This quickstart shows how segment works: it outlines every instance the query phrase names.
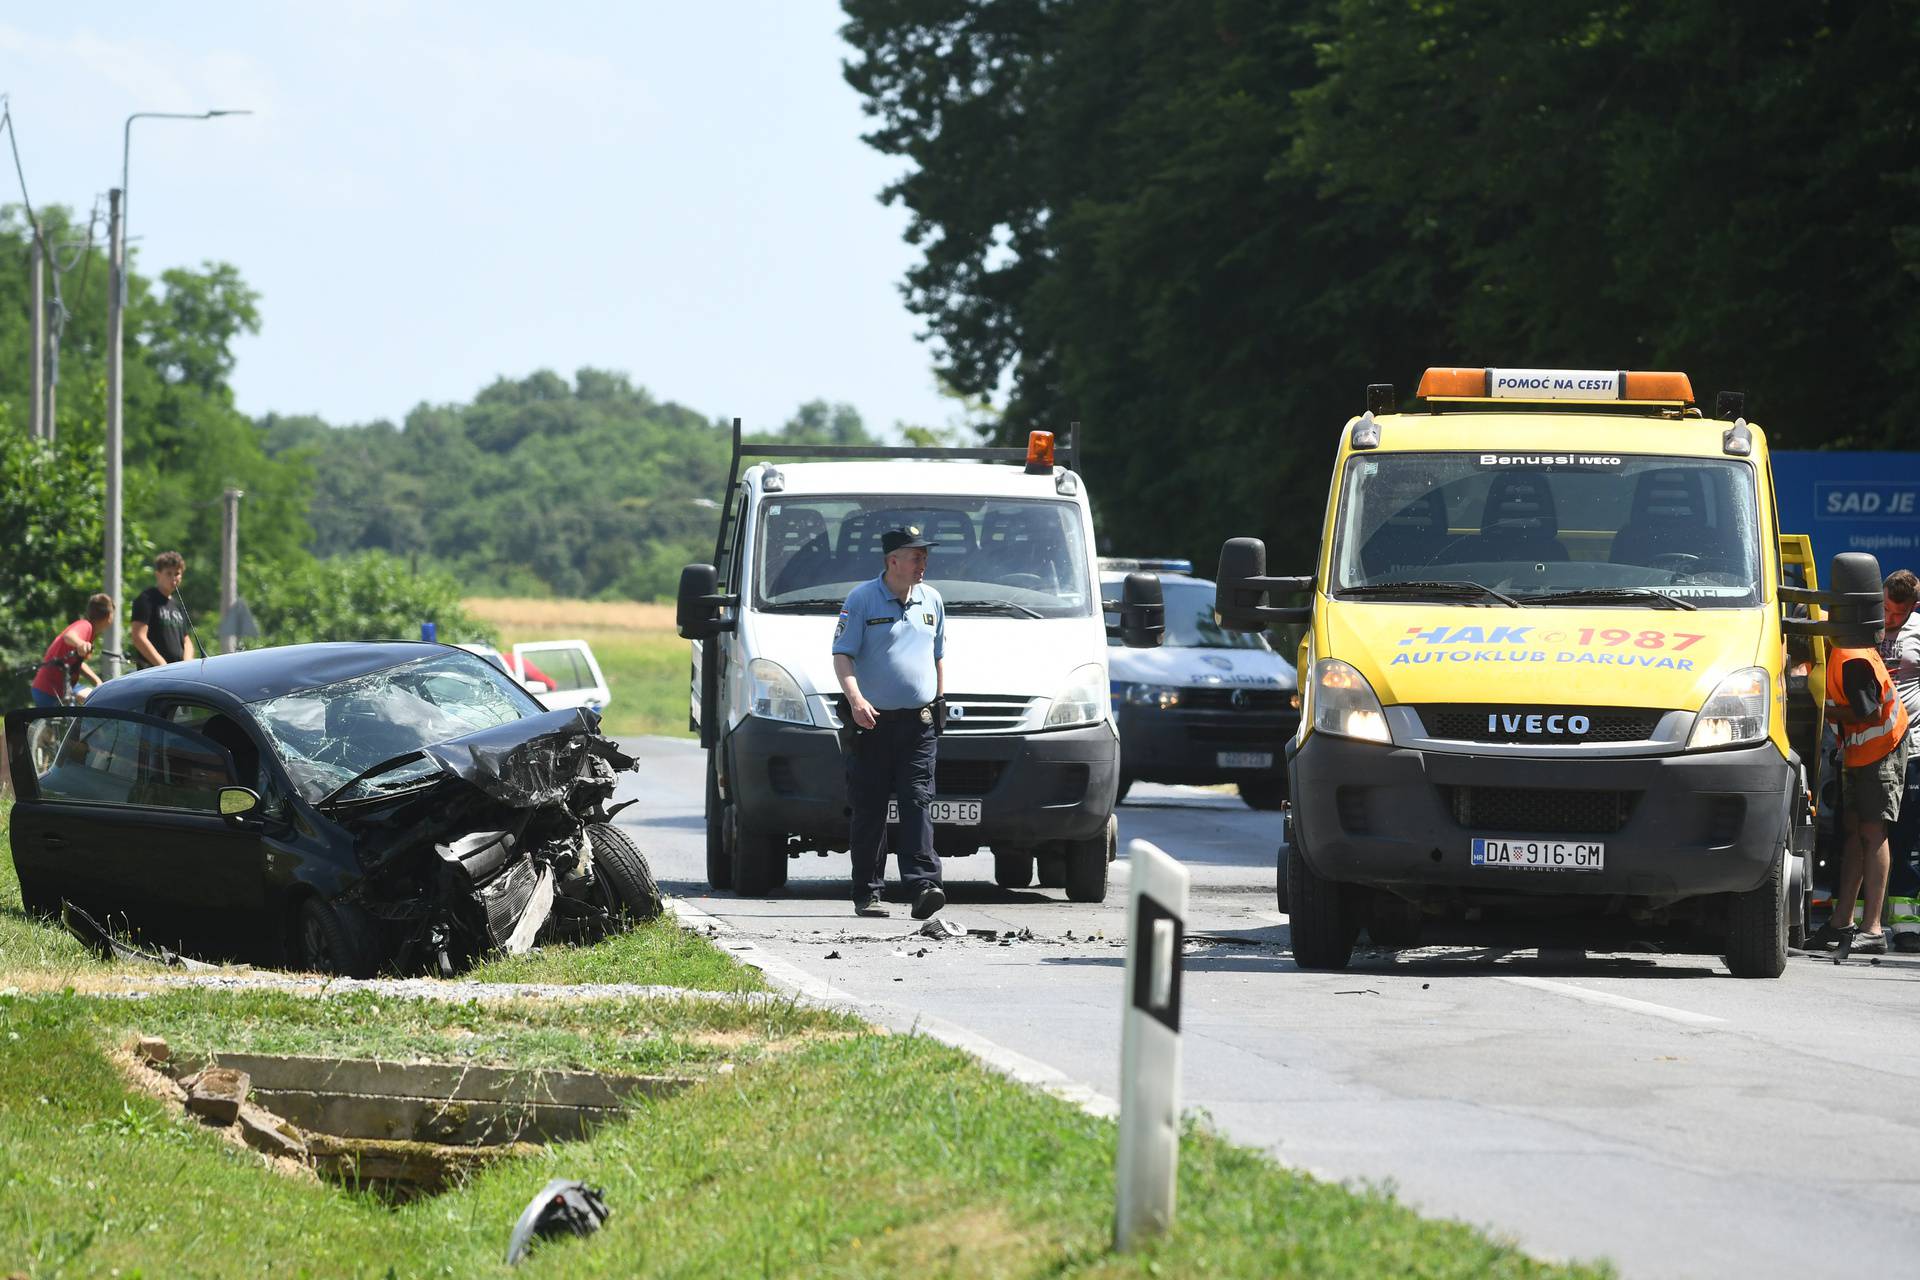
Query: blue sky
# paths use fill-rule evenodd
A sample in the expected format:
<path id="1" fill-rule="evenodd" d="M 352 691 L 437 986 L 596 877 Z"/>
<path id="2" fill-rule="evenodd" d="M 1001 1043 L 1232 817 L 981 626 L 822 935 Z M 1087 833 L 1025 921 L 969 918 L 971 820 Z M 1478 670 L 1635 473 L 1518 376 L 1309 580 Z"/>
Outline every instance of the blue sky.
<path id="1" fill-rule="evenodd" d="M 658 397 L 767 428 L 813 397 L 848 402 L 881 431 L 901 420 L 939 426 L 955 415 L 934 387 L 931 353 L 896 289 L 915 254 L 901 239 L 907 215 L 875 198 L 902 166 L 858 140 L 868 123 L 840 74 L 842 16 L 833 0 L 541 5 L 340 0 L 329 3 L 106 3 L 9 7 L 0 17 L 0 91 L 9 94 L 33 201 L 87 208 L 118 180 L 122 123 L 129 112 L 253 108 L 255 116 L 198 122 L 138 121 L 132 128 L 129 225 L 143 272 L 219 258 L 236 264 L 262 296 L 263 332 L 240 343 L 234 385 L 243 411 L 315 412 L 337 423 L 400 418 L 416 403 L 463 401 L 498 375 L 594 366 L 623 370 Z M 0 170 L 0 204 L 19 200 L 11 170 Z"/>

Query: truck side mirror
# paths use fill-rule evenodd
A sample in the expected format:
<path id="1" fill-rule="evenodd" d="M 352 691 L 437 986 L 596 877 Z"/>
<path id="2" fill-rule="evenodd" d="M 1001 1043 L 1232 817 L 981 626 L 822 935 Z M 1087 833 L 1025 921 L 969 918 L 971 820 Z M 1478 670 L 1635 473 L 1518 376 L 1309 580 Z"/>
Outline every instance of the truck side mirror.
<path id="1" fill-rule="evenodd" d="M 1885 623 L 1883 583 L 1877 558 L 1870 553 L 1849 552 L 1836 555 L 1831 562 L 1828 588 L 1816 590 L 1783 584 L 1778 590 L 1782 605 L 1818 605 L 1827 609 L 1829 616 L 1821 622 L 1788 617 L 1781 624 L 1786 636 L 1824 636 L 1842 647 L 1859 648 L 1875 646 L 1884 632 Z"/>
<path id="2" fill-rule="evenodd" d="M 1262 540 L 1251 538 L 1232 538 L 1223 543 L 1216 578 L 1216 610 L 1222 626 L 1232 631 L 1257 632 L 1281 623 L 1305 623 L 1311 621 L 1311 606 L 1279 607 L 1266 604 L 1269 591 L 1294 592 L 1311 591 L 1312 577 L 1269 577 L 1266 573 L 1266 550 Z"/>
<path id="3" fill-rule="evenodd" d="M 677 597 L 676 616 L 677 629 L 681 637 L 692 640 L 707 639 L 732 628 L 720 615 L 721 607 L 733 603 L 732 598 L 719 594 L 717 570 L 710 564 L 692 564 L 683 568 Z"/>
<path id="4" fill-rule="evenodd" d="M 1107 628 L 1109 637 L 1118 637 L 1126 648 L 1156 648 L 1163 642 L 1165 609 L 1162 585 L 1156 573 L 1129 573 L 1123 581 L 1121 599 L 1117 602 L 1103 601 L 1103 606 L 1112 605 L 1120 620 Z"/>

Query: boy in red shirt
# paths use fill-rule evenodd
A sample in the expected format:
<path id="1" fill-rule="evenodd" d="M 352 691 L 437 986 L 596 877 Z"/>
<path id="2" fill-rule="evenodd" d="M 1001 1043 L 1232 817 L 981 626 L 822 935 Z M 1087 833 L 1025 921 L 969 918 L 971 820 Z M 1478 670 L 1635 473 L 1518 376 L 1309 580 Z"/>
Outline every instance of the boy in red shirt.
<path id="1" fill-rule="evenodd" d="M 74 621 L 57 636 L 47 650 L 32 682 L 31 699 L 35 707 L 59 707 L 78 675 L 83 675 L 97 688 L 102 680 L 84 661 L 93 651 L 96 628 L 109 622 L 115 610 L 112 598 L 103 593 L 89 597 L 84 617 Z"/>

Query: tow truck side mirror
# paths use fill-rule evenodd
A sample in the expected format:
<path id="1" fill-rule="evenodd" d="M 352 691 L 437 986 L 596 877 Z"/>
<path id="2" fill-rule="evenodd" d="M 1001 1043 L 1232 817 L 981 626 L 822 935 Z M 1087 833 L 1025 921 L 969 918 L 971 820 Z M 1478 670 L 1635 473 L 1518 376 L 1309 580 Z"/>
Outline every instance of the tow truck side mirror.
<path id="1" fill-rule="evenodd" d="M 1269 577 L 1266 573 L 1266 549 L 1261 539 L 1233 537 L 1222 546 L 1216 578 L 1216 612 L 1223 627 L 1234 631 L 1257 632 L 1279 624 L 1302 624 L 1311 621 L 1311 606 L 1283 607 L 1266 604 L 1269 592 L 1297 593 L 1312 590 L 1312 577 Z"/>
<path id="2" fill-rule="evenodd" d="M 1119 638 L 1126 648 L 1148 648 L 1161 646 L 1164 634 L 1164 601 L 1162 585 L 1156 573 L 1129 573 L 1123 581 L 1121 598 L 1117 601 L 1101 601 L 1106 612 L 1117 612 L 1119 621 L 1106 627 L 1109 637 Z"/>
<path id="3" fill-rule="evenodd" d="M 1885 626 L 1883 582 L 1877 558 L 1870 553 L 1850 552 L 1836 555 L 1831 562 L 1828 589 L 1813 590 L 1784 584 L 1777 589 L 1782 606 L 1819 605 L 1828 610 L 1829 616 L 1821 621 L 1790 617 L 1783 619 L 1782 630 L 1789 636 L 1823 636 L 1846 648 L 1871 647 L 1879 641 Z"/>
<path id="4" fill-rule="evenodd" d="M 710 564 L 692 564 L 683 568 L 677 597 L 676 620 L 679 636 L 692 640 L 707 639 L 733 628 L 731 622 L 721 618 L 720 609 L 737 603 L 735 597 L 719 594 L 717 570 Z"/>

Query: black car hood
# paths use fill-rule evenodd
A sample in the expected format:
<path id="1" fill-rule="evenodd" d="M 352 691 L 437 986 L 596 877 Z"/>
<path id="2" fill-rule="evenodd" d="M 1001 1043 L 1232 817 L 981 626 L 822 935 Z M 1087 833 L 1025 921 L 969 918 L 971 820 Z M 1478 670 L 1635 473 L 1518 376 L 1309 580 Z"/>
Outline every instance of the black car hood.
<path id="1" fill-rule="evenodd" d="M 493 798 L 521 809 L 567 804 L 576 786 L 590 777 L 585 761 L 596 756 L 620 772 L 633 767 L 636 762 L 598 732 L 597 716 L 579 708 L 554 711 L 513 721 L 423 748 L 423 754 L 454 775 Z"/>

